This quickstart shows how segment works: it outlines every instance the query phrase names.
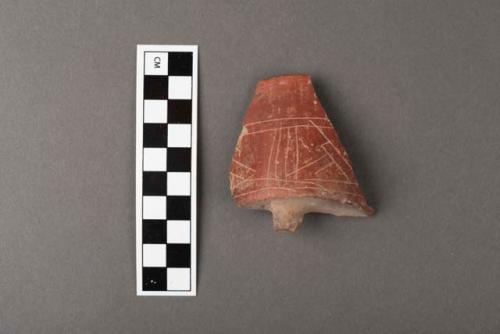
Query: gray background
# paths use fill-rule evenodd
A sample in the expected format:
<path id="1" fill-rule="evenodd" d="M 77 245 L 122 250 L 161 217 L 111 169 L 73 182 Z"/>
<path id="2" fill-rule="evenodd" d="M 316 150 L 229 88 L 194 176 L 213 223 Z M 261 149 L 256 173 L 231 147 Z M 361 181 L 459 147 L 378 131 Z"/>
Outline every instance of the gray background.
<path id="1" fill-rule="evenodd" d="M 0 333 L 483 333 L 500 332 L 500 177 L 498 171 L 500 164 L 500 3 L 496 1 L 324 1 L 197 2 L 109 1 L 1 1 L 0 12 Z M 135 297 L 134 157 L 135 131 L 135 59 L 137 43 L 200 44 L 199 120 L 199 290 L 196 298 Z M 349 152 L 362 185 L 377 213 L 372 219 L 345 219 L 311 214 L 297 234 L 273 233 L 270 214 L 236 208 L 228 191 L 228 166 L 243 116 L 257 81 L 270 76 L 298 72 L 311 74 L 318 93 Z"/>

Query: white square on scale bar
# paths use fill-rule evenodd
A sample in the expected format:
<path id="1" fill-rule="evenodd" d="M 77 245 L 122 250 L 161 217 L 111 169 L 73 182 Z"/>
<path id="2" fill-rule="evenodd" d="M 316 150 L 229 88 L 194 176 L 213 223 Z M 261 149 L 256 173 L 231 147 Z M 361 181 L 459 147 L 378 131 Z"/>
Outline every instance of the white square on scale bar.
<path id="1" fill-rule="evenodd" d="M 145 75 L 168 75 L 168 52 L 146 52 L 144 62 L 145 60 Z"/>
<path id="2" fill-rule="evenodd" d="M 190 220 L 167 220 L 167 243 L 190 243 Z"/>
<path id="3" fill-rule="evenodd" d="M 191 181 L 190 183 L 191 174 L 188 172 L 167 172 L 167 195 L 180 196 L 190 196 L 190 191 Z"/>
<path id="4" fill-rule="evenodd" d="M 143 219 L 166 219 L 166 196 L 143 196 Z"/>
<path id="5" fill-rule="evenodd" d="M 166 267 L 166 244 L 143 244 L 143 267 Z"/>
<path id="6" fill-rule="evenodd" d="M 190 268 L 167 268 L 167 290 L 171 290 L 190 291 Z"/>
<path id="7" fill-rule="evenodd" d="M 168 99 L 191 99 L 191 92 L 192 88 L 191 83 L 191 76 L 169 76 L 168 89 Z"/>
<path id="8" fill-rule="evenodd" d="M 167 123 L 167 114 L 168 102 L 165 100 L 144 100 L 144 123 Z"/>
<path id="9" fill-rule="evenodd" d="M 144 158 L 143 162 L 144 166 L 144 171 L 166 171 L 167 148 L 144 148 Z"/>
<path id="10" fill-rule="evenodd" d="M 168 147 L 191 147 L 191 124 L 168 124 Z"/>

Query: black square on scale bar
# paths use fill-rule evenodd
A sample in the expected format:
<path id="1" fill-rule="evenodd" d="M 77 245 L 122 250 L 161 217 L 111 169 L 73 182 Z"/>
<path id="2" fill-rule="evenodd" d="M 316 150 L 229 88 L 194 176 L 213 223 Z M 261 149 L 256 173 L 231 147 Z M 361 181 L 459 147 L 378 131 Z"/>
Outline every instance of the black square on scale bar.
<path id="1" fill-rule="evenodd" d="M 168 76 L 154 75 L 144 75 L 144 100 L 167 100 L 168 96 Z"/>
<path id="2" fill-rule="evenodd" d="M 191 123 L 192 105 L 191 100 L 168 100 L 168 123 L 183 123 L 187 124 Z"/>
<path id="3" fill-rule="evenodd" d="M 154 267 L 143 267 L 143 291 L 165 291 L 167 287 L 166 280 L 166 268 Z"/>
<path id="4" fill-rule="evenodd" d="M 142 233 L 143 237 L 143 244 L 166 244 L 166 220 L 143 220 L 143 229 Z"/>
<path id="5" fill-rule="evenodd" d="M 169 52 L 169 60 L 168 67 L 169 75 L 180 76 L 192 76 L 192 69 L 193 57 L 192 52 Z"/>
<path id="6" fill-rule="evenodd" d="M 189 172 L 191 169 L 191 148 L 167 148 L 167 170 L 170 172 Z"/>
<path id="7" fill-rule="evenodd" d="M 148 196 L 157 196 L 166 195 L 166 172 L 143 172 L 143 195 Z"/>
<path id="8" fill-rule="evenodd" d="M 167 267 L 187 268 L 190 267 L 190 257 L 191 259 L 190 250 L 190 244 L 167 244 Z"/>
<path id="9" fill-rule="evenodd" d="M 190 196 L 167 196 L 167 220 L 190 220 L 190 215 L 191 211 L 190 204 Z"/>
<path id="10" fill-rule="evenodd" d="M 167 147 L 167 124 L 144 124 L 143 131 L 143 147 Z"/>

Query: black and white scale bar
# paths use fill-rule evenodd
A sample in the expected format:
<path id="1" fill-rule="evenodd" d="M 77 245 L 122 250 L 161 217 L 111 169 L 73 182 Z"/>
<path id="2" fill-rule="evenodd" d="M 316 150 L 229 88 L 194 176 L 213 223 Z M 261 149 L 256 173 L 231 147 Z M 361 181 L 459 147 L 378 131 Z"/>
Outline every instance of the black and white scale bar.
<path id="1" fill-rule="evenodd" d="M 196 196 L 197 120 L 198 48 L 194 45 L 137 45 L 137 75 L 136 110 L 137 114 L 136 147 L 136 244 L 137 266 L 137 294 L 156 296 L 196 296 Z"/>

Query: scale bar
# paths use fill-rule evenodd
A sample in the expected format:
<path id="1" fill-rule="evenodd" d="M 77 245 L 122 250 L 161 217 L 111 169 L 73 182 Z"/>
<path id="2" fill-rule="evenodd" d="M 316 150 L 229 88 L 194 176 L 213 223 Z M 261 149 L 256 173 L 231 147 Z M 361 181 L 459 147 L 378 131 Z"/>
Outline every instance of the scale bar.
<path id="1" fill-rule="evenodd" d="M 136 229 L 137 295 L 162 296 L 196 296 L 196 201 L 197 121 L 198 47 L 194 45 L 137 45 L 136 133 Z"/>

